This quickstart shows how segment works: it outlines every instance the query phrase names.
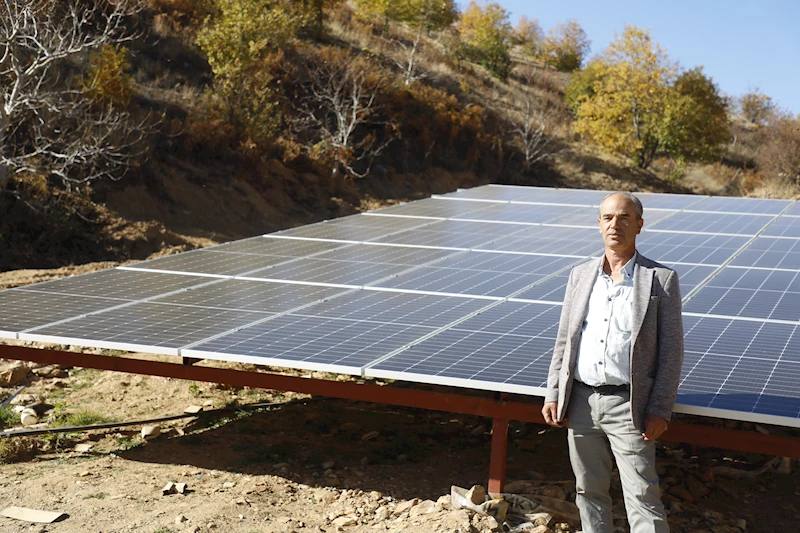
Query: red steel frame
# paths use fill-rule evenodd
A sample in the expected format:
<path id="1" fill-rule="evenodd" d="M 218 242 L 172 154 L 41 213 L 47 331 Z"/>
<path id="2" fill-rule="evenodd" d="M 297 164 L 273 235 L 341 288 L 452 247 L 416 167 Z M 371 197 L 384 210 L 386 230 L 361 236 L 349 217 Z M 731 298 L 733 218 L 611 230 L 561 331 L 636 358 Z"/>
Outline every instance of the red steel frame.
<path id="1" fill-rule="evenodd" d="M 505 480 L 508 421 L 513 420 L 543 424 L 540 398 L 528 402 L 508 400 L 504 393 L 491 398 L 452 392 L 436 392 L 350 382 L 342 382 L 258 372 L 207 367 L 114 356 L 107 356 L 16 346 L 0 345 L 0 358 L 28 361 L 43 364 L 55 364 L 224 384 L 305 393 L 314 395 L 450 412 L 492 418 L 492 444 L 488 487 L 490 492 L 502 492 Z M 672 422 L 662 440 L 780 456 L 800 458 L 800 439 Z"/>

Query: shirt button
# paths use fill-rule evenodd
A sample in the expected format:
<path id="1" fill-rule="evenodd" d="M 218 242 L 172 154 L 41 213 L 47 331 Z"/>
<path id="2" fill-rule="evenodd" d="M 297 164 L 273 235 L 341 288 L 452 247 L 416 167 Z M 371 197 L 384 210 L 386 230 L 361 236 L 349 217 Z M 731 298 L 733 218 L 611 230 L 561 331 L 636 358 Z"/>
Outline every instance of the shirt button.
<path id="1" fill-rule="evenodd" d="M 610 297 L 609 296 L 608 301 L 612 301 L 612 298 Z"/>
<path id="2" fill-rule="evenodd" d="M 604 343 L 604 341 L 602 340 L 600 340 L 600 343 Z"/>

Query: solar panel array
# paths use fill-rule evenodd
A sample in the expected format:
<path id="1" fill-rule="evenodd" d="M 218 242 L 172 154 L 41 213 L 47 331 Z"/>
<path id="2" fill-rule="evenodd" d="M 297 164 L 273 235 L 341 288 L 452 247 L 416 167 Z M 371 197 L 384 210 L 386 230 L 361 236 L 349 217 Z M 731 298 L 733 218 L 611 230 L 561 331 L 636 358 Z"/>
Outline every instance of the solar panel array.
<path id="1" fill-rule="evenodd" d="M 597 207 L 607 192 L 489 185 L 109 270 L 0 291 L 0 337 L 252 363 L 543 396 L 567 278 L 571 267 L 602 255 L 602 243 L 597 228 Z M 645 227 L 637 242 L 642 253 L 679 271 L 683 296 L 686 355 L 676 411 L 800 427 L 800 255 L 800 204 L 793 201 L 644 193 L 639 196 L 645 207 Z"/>

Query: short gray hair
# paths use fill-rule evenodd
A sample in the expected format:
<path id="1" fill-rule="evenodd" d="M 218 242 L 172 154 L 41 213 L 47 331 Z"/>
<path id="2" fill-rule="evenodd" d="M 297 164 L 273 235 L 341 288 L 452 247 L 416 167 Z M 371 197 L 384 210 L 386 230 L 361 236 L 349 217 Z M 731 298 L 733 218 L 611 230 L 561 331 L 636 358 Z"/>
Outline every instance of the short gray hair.
<path id="1" fill-rule="evenodd" d="M 633 203 L 636 209 L 639 219 L 643 219 L 643 206 L 640 200 L 630 192 L 621 191 L 611 193 L 605 196 L 601 202 L 598 208 L 598 215 L 601 216 L 600 207 L 605 200 L 612 196 L 617 195 L 621 195 L 623 196 Z"/>

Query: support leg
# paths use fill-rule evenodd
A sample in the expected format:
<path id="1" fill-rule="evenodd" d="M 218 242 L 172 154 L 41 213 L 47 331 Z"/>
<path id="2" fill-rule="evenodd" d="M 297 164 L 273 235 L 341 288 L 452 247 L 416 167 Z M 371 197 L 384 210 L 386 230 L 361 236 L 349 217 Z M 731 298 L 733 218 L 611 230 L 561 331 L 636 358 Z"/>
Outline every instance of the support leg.
<path id="1" fill-rule="evenodd" d="M 502 492 L 504 487 L 506 466 L 508 419 L 494 418 L 492 429 L 492 441 L 490 465 L 490 477 L 488 487 L 489 492 L 498 493 Z"/>

